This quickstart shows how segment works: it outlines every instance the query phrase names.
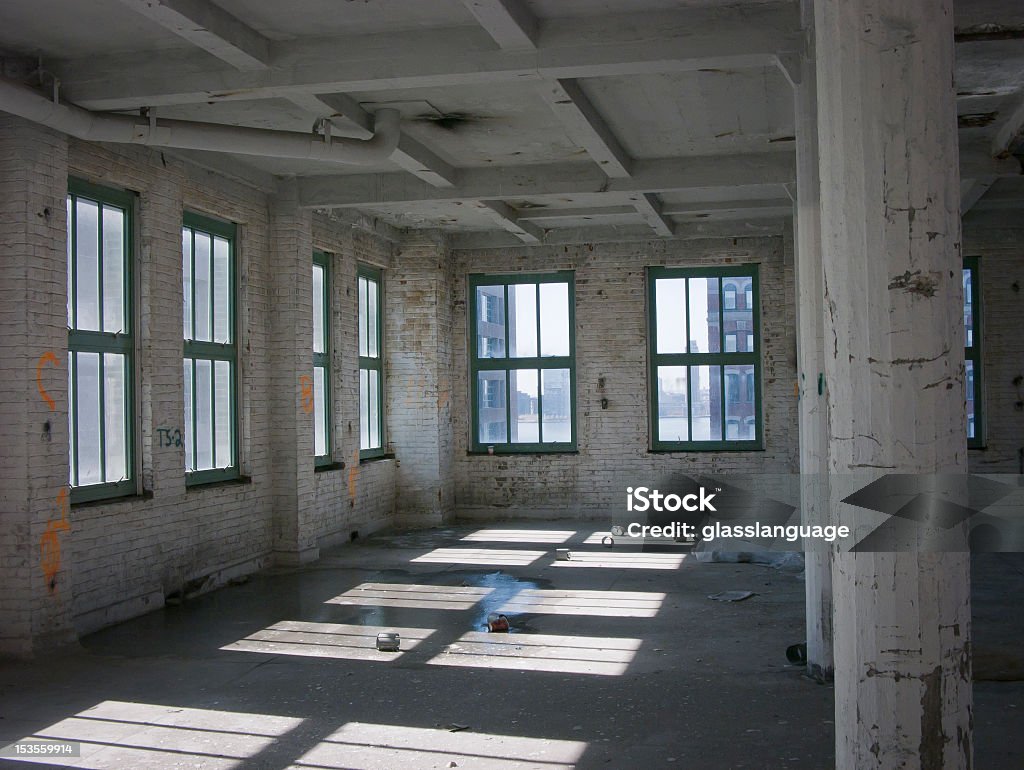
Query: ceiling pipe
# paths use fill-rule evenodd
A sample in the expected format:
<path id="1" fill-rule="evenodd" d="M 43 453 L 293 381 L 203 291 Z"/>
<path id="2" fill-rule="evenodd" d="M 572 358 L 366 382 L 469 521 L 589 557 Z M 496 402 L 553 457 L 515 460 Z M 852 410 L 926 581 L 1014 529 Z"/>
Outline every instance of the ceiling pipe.
<path id="1" fill-rule="evenodd" d="M 353 165 L 369 165 L 386 161 L 396 149 L 400 135 L 400 112 L 395 109 L 379 109 L 374 116 L 374 136 L 365 140 L 323 137 L 301 133 L 167 119 L 145 118 L 106 113 L 95 113 L 73 105 L 58 103 L 25 86 L 0 79 L 0 109 L 83 140 L 114 143 L 151 145 L 161 147 L 308 160 Z"/>

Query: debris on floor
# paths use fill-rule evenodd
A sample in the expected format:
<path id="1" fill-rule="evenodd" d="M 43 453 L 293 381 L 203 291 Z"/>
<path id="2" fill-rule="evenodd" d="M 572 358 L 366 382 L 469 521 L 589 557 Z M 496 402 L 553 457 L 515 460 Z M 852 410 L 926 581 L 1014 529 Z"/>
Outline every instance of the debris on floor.
<path id="1" fill-rule="evenodd" d="M 732 591 L 726 591 L 708 595 L 708 599 L 724 602 L 739 602 L 751 598 L 757 594 L 751 591 L 734 590 Z"/>
<path id="2" fill-rule="evenodd" d="M 794 665 L 805 665 L 807 661 L 807 647 L 806 643 L 798 643 L 787 647 L 786 652 L 787 660 Z"/>
<path id="3" fill-rule="evenodd" d="M 560 548 L 556 550 L 557 559 L 562 561 L 566 561 L 571 560 L 571 551 L 567 548 Z"/>
<path id="4" fill-rule="evenodd" d="M 507 633 L 510 629 L 510 625 L 507 617 L 502 614 L 491 613 L 488 617 L 487 624 L 488 631 L 494 633 Z"/>
<path id="5" fill-rule="evenodd" d="M 469 724 L 451 723 L 448 728 L 449 732 L 458 732 L 469 729 Z"/>
<path id="6" fill-rule="evenodd" d="M 400 648 L 400 634 L 396 632 L 382 632 L 377 635 L 376 644 L 378 651 L 389 652 L 397 652 Z"/>

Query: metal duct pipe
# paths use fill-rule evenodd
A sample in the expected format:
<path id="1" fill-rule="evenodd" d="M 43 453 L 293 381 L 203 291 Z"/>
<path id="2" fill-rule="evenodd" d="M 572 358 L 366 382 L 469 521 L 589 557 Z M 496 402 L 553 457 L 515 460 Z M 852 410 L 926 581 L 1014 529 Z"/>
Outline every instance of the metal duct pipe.
<path id="1" fill-rule="evenodd" d="M 73 105 L 57 103 L 27 87 L 0 78 L 0 109 L 84 140 L 115 143 L 151 145 L 161 147 L 310 160 L 332 163 L 362 165 L 374 164 L 387 160 L 397 147 L 400 135 L 400 112 L 395 109 L 381 109 L 374 114 L 374 134 L 370 139 L 335 138 L 331 140 L 308 134 L 178 120 L 141 118 L 123 115 L 95 113 Z"/>

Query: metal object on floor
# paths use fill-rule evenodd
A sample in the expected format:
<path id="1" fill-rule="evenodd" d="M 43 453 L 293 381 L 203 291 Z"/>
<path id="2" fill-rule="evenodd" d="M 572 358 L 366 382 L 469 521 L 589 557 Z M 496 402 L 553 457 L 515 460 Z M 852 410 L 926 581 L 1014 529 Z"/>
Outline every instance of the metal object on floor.
<path id="1" fill-rule="evenodd" d="M 376 646 L 379 651 L 392 652 L 397 652 L 400 648 L 400 635 L 396 632 L 382 632 L 377 635 Z"/>
<path id="2" fill-rule="evenodd" d="M 612 548 L 614 546 L 615 542 L 614 538 L 610 535 L 606 535 L 602 537 L 601 543 L 604 547 L 608 548 Z"/>
<path id="3" fill-rule="evenodd" d="M 565 561 L 571 560 L 571 551 L 567 548 L 560 548 L 556 550 L 556 555 L 558 560 Z"/>

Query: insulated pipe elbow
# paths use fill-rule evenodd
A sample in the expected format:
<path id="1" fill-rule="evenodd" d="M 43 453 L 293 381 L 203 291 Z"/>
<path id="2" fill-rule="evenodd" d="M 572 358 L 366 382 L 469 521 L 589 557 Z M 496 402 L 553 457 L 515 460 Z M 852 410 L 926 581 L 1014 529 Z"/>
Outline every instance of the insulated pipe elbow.
<path id="1" fill-rule="evenodd" d="M 386 161 L 396 149 L 400 136 L 400 113 L 394 109 L 382 109 L 375 114 L 374 135 L 368 140 L 341 138 L 328 142 L 322 138 L 299 133 L 178 120 L 144 120 L 130 116 L 94 113 L 72 105 L 56 103 L 29 88 L 0 79 L 0 109 L 84 140 L 230 153 L 256 156 L 289 158 L 352 165 L 370 165 Z"/>

